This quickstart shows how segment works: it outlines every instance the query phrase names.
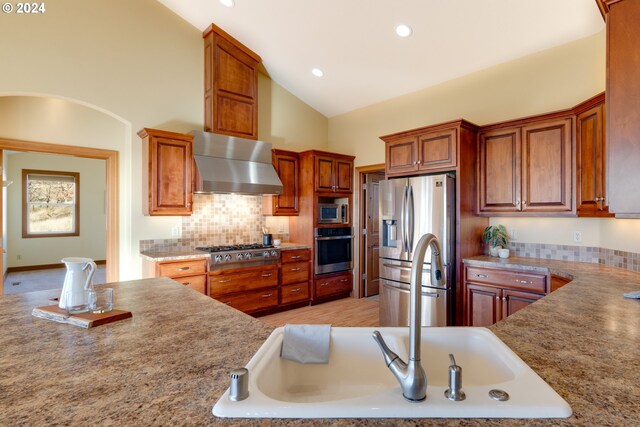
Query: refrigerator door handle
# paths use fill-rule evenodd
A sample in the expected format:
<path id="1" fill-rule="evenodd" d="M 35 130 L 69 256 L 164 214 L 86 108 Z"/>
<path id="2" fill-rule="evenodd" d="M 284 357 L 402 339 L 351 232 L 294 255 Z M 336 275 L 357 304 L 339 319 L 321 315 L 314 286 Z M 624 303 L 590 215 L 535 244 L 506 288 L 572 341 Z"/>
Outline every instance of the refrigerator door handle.
<path id="1" fill-rule="evenodd" d="M 402 207 L 402 211 L 400 217 L 401 221 L 402 233 L 402 252 L 408 252 L 407 248 L 408 244 L 407 240 L 408 240 L 407 228 L 408 224 L 407 217 L 407 206 L 408 192 L 408 188 L 406 185 L 403 192 Z"/>
<path id="2" fill-rule="evenodd" d="M 414 245 L 415 221 L 415 217 L 414 213 L 415 209 L 413 191 L 411 184 L 408 188 L 407 214 L 408 220 L 408 236 L 407 240 L 408 248 L 408 252 L 412 252 Z"/>

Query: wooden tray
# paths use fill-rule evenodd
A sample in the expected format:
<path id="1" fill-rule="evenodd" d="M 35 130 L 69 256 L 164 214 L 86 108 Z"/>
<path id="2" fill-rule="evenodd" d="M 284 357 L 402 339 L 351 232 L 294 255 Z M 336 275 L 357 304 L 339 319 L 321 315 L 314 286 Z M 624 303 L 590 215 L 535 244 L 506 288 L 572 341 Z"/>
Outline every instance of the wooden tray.
<path id="1" fill-rule="evenodd" d="M 105 313 L 95 314 L 89 312 L 69 315 L 64 308 L 62 309 L 56 305 L 48 305 L 46 306 L 37 307 L 32 310 L 32 315 L 36 317 L 55 321 L 61 323 L 67 323 L 85 328 L 90 328 L 133 317 L 130 311 L 117 310 L 115 309 Z"/>

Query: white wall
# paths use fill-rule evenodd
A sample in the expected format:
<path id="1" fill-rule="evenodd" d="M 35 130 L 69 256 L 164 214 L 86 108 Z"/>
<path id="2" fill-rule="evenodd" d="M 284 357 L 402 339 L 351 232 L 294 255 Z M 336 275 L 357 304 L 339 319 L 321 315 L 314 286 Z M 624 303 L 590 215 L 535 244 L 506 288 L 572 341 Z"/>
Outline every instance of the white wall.
<path id="1" fill-rule="evenodd" d="M 105 202 L 106 180 L 106 161 L 58 155 L 34 153 L 16 153 L 8 155 L 5 167 L 8 174 L 8 179 L 13 181 L 7 192 L 7 197 L 4 203 L 7 208 L 7 262 L 9 267 L 45 265 L 59 263 L 61 258 L 70 256 L 87 257 L 97 260 L 104 260 L 106 256 L 106 219 Z M 80 173 L 80 236 L 61 237 L 22 238 L 22 169 L 48 170 L 74 172 Z"/>
<path id="2" fill-rule="evenodd" d="M 7 266 L 7 256 L 6 252 L 7 240 L 7 207 L 5 202 L 7 195 L 7 188 L 3 186 L 2 191 L 2 201 L 3 199 L 2 208 L 2 246 L 3 250 L 2 257 L 2 273 L 3 277 L 6 272 Z M 2 157 L 2 177 L 3 181 L 7 179 L 6 176 L 7 176 L 5 168 L 7 156 L 7 152 L 3 150 Z"/>
<path id="3" fill-rule="evenodd" d="M 32 16 L 4 15 L 0 27 L 0 56 L 3 60 L 0 96 L 39 95 L 51 100 L 51 114 L 55 116 L 60 99 L 72 101 L 62 107 L 69 110 L 68 119 L 55 135 L 48 133 L 55 121 L 43 127 L 37 141 L 117 150 L 119 154 L 120 236 L 120 280 L 141 277 L 141 262 L 138 253 L 140 240 L 171 238 L 171 228 L 181 226 L 181 217 L 146 217 L 142 215 L 141 186 L 141 144 L 136 132 L 145 126 L 179 132 L 203 128 L 203 87 L 204 71 L 202 33 L 154 0 L 57 0 L 48 3 L 46 14 Z M 282 147 L 307 147 L 312 144 L 326 145 L 326 119 L 262 75 L 260 92 L 273 94 L 266 102 L 259 100 L 260 116 L 269 116 L 269 123 L 260 121 L 259 137 Z M 84 105 L 119 123 L 120 135 L 108 140 L 89 130 L 81 139 L 69 138 L 69 134 L 81 134 L 73 129 L 86 129 L 78 119 L 88 113 L 73 108 L 74 103 Z M 39 130 L 26 125 L 5 130 L 0 124 L 0 137 L 30 139 Z M 287 111 L 296 111 L 301 124 L 289 120 Z M 28 121 L 29 110 L 22 110 L 20 121 Z M 304 134 L 305 120 L 310 122 Z"/>

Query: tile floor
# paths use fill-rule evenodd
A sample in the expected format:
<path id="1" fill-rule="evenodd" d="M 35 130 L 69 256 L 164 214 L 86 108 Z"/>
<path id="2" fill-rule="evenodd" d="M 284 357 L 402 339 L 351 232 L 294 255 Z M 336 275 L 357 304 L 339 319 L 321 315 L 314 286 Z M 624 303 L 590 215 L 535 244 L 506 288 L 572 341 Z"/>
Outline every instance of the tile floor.
<path id="1" fill-rule="evenodd" d="M 11 294 L 29 292 L 52 289 L 62 289 L 63 284 L 66 272 L 66 268 L 55 268 L 57 269 L 36 270 L 21 272 L 13 272 L 6 275 L 3 285 L 3 294 Z M 106 272 L 105 265 L 99 265 L 94 275 L 93 280 L 94 284 L 106 283 Z"/>

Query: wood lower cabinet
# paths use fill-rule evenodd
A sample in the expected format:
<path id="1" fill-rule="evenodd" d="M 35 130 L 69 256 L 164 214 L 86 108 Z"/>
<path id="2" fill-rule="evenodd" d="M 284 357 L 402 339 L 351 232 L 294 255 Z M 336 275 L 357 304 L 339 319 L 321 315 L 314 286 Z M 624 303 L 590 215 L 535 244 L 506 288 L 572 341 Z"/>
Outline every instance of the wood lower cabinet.
<path id="1" fill-rule="evenodd" d="M 249 314 L 253 314 L 278 307 L 278 264 L 272 264 L 263 266 L 247 267 L 225 270 L 212 271 L 209 276 L 209 296 L 232 307 Z"/>
<path id="2" fill-rule="evenodd" d="M 536 121 L 527 121 L 525 125 L 486 130 L 481 133 L 479 139 L 479 166 L 478 213 L 492 215 L 522 213 L 539 214 L 562 214 L 571 215 L 574 211 L 574 157 L 572 124 L 574 120 L 570 117 L 560 117 L 556 119 L 543 119 Z"/>
<path id="3" fill-rule="evenodd" d="M 193 162 L 192 147 L 192 135 L 181 134 L 153 129 L 145 128 L 137 133 L 142 139 L 142 206 L 144 215 L 159 216 L 187 216 L 192 214 L 192 166 Z"/>
<path id="4" fill-rule="evenodd" d="M 576 169 L 577 181 L 576 190 L 577 214 L 581 217 L 595 217 L 610 216 L 607 198 L 606 177 L 606 146 L 605 123 L 605 94 L 603 93 L 574 108 L 576 115 Z"/>
<path id="5" fill-rule="evenodd" d="M 257 139 L 258 127 L 258 67 L 261 61 L 260 57 L 216 25 L 212 24 L 203 32 L 205 72 L 204 93 L 205 130 L 217 133 L 242 137 L 252 139 Z"/>
<path id="6" fill-rule="evenodd" d="M 310 298 L 309 285 L 311 274 L 310 253 L 310 249 L 299 249 L 297 250 L 282 250 L 281 255 L 280 298 L 280 306 L 286 306 L 292 304 L 308 303 Z"/>
<path id="7" fill-rule="evenodd" d="M 342 298 L 348 296 L 353 291 L 353 277 L 351 271 L 348 272 L 331 274 L 330 275 L 316 276 L 314 280 L 314 303 L 318 302 L 322 302 L 322 300 Z"/>
<path id="8" fill-rule="evenodd" d="M 468 266 L 465 269 L 465 306 L 466 316 L 465 325 L 470 326 L 489 326 L 505 318 L 541 298 L 550 291 L 548 275 L 528 273 L 500 269 Z"/>
<path id="9" fill-rule="evenodd" d="M 147 260 L 143 261 L 144 277 L 168 277 L 184 285 L 189 288 L 206 295 L 208 293 L 207 289 L 208 277 L 208 258 L 198 258 L 200 259 L 179 260 L 175 260 L 152 262 Z"/>
<path id="10" fill-rule="evenodd" d="M 293 216 L 299 214 L 299 157 L 298 153 L 282 150 L 272 149 L 272 163 L 283 185 L 283 189 L 282 194 L 274 196 L 263 196 L 263 214 L 267 215 L 282 216 Z"/>

